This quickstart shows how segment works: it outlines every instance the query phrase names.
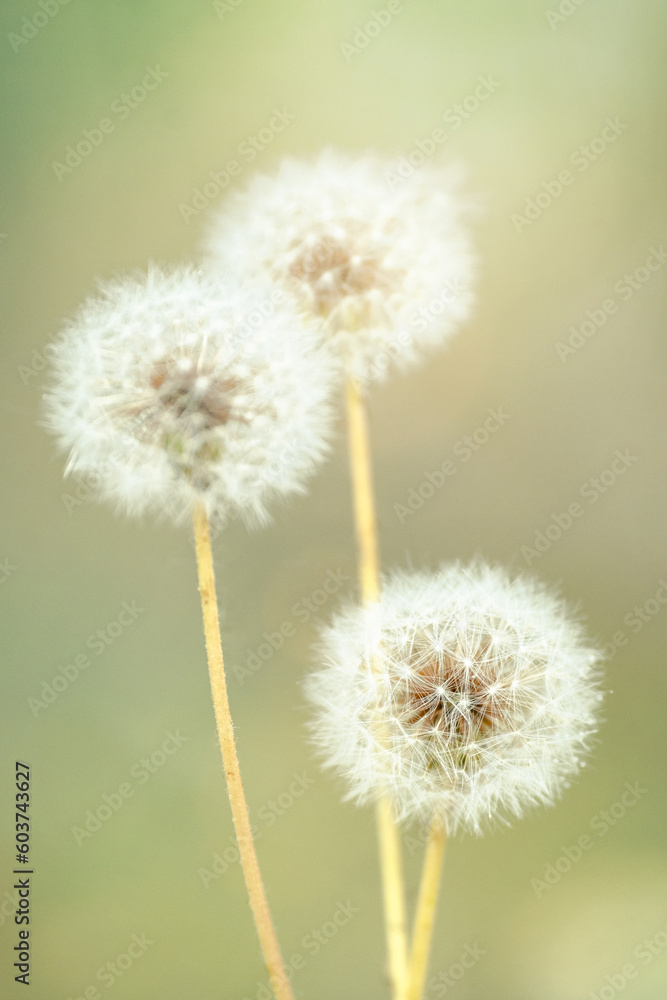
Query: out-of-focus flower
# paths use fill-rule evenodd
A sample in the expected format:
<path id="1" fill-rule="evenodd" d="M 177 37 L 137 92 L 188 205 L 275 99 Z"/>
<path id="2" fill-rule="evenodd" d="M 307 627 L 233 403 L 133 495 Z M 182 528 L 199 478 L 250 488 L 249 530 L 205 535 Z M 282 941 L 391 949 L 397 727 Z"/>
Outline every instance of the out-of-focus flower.
<path id="1" fill-rule="evenodd" d="M 48 426 L 69 454 L 68 471 L 83 474 L 97 483 L 97 493 L 131 514 L 154 512 L 181 521 L 201 502 L 213 521 L 238 513 L 250 523 L 265 520 L 268 499 L 304 490 L 303 482 L 324 455 L 331 414 L 327 400 L 332 387 L 331 365 L 323 356 L 320 334 L 297 317 L 287 295 L 268 284 L 246 287 L 236 284 L 225 286 L 189 267 L 165 271 L 153 266 L 147 274 L 103 284 L 99 296 L 88 300 L 57 341 L 53 351 L 54 374 L 45 398 Z"/>
<path id="2" fill-rule="evenodd" d="M 208 249 L 214 268 L 238 268 L 245 274 L 266 274 L 291 293 L 306 317 L 317 319 L 347 373 L 364 382 L 383 378 L 392 361 L 403 367 L 420 360 L 424 350 L 441 345 L 469 314 L 472 302 L 473 255 L 463 219 L 469 209 L 458 194 L 455 174 L 424 166 L 391 191 L 385 179 L 388 163 L 370 154 L 356 158 L 326 150 L 313 163 L 287 159 L 273 176 L 257 175 L 244 190 L 229 199 L 210 230 Z"/>

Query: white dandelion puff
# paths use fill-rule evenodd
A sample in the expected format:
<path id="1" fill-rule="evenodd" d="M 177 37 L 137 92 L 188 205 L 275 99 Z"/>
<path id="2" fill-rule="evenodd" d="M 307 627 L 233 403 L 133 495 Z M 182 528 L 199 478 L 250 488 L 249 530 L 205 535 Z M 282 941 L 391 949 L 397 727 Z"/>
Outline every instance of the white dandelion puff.
<path id="1" fill-rule="evenodd" d="M 602 654 L 587 644 L 580 624 L 571 617 L 564 603 L 532 579 L 512 579 L 503 570 L 475 562 L 472 566 L 446 565 L 436 574 L 395 573 L 386 583 L 379 611 L 380 623 L 369 627 L 367 611 L 350 605 L 323 631 L 321 652 L 325 665 L 308 679 L 307 694 L 317 711 L 311 730 L 326 764 L 344 776 L 351 798 L 362 804 L 386 793 L 393 797 L 398 819 L 443 820 L 450 834 L 461 828 L 479 834 L 487 825 L 521 816 L 529 806 L 553 803 L 582 765 L 596 729 L 599 706 L 598 666 Z"/>
<path id="2" fill-rule="evenodd" d="M 180 523 L 201 503 L 210 519 L 223 519 L 236 511 L 249 523 L 266 520 L 269 498 L 303 491 L 303 481 L 325 455 L 330 419 L 331 366 L 323 357 L 319 333 L 299 320 L 287 296 L 271 286 L 225 286 L 189 267 L 167 272 L 152 266 L 147 274 L 104 284 L 98 296 L 87 301 L 53 347 L 54 376 L 45 398 L 48 425 L 69 455 L 68 470 L 96 483 L 96 493 L 133 515 L 148 512 L 165 514 Z"/>
<path id="3" fill-rule="evenodd" d="M 361 381 L 381 380 L 394 360 L 402 368 L 420 360 L 424 350 L 442 344 L 469 314 L 472 302 L 473 257 L 464 218 L 468 209 L 458 194 L 455 175 L 426 165 L 392 189 L 385 178 L 391 164 L 375 156 L 352 157 L 326 150 L 313 163 L 286 159 L 275 176 L 257 175 L 244 190 L 231 197 L 215 221 L 209 236 L 208 249 L 215 267 L 238 267 L 249 273 L 263 272 L 290 291 L 306 317 L 316 317 L 348 374 Z"/>

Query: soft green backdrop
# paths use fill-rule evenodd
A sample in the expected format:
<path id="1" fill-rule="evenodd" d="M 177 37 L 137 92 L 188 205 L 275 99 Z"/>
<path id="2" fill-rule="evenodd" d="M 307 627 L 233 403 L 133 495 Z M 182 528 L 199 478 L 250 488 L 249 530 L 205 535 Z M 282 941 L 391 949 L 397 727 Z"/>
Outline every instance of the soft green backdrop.
<path id="1" fill-rule="evenodd" d="M 448 132 L 438 157 L 467 164 L 467 189 L 483 207 L 474 224 L 481 263 L 477 312 L 447 351 L 408 377 L 395 377 L 372 395 L 372 425 L 384 565 L 427 565 L 480 553 L 559 583 L 602 643 L 628 637 L 607 664 L 609 696 L 598 750 L 582 778 L 558 806 L 481 840 L 458 838 L 449 847 L 431 971 L 445 974 L 468 946 L 485 952 L 457 984 L 432 983 L 429 995 L 466 1000 L 577 1000 L 595 995 L 629 962 L 638 972 L 622 991 L 625 1000 L 661 1000 L 667 988 L 664 760 L 666 607 L 651 600 L 667 575 L 665 512 L 665 266 L 628 296 L 613 286 L 638 268 L 665 236 L 665 3 L 594 0 L 553 0 L 409 1 L 362 51 L 341 49 L 384 3 L 236 0 L 236 4 L 70 1 L 44 22 L 37 0 L 22 0 L 3 7 L 0 36 L 5 92 L 0 253 L 4 330 L 0 396 L 3 467 L 0 604 L 3 622 L 0 994 L 25 995 L 13 981 L 11 899 L 13 760 L 26 758 L 33 768 L 33 1000 L 68 1000 L 94 985 L 115 1000 L 261 998 L 263 974 L 237 864 L 204 886 L 201 871 L 233 844 L 208 691 L 191 541 L 173 528 L 131 524 L 93 503 L 67 504 L 60 457 L 39 424 L 43 347 L 99 277 L 154 261 L 181 261 L 196 253 L 209 215 L 205 207 L 186 224 L 181 208 L 280 107 L 296 117 L 234 183 L 290 154 L 309 154 L 329 143 L 355 153 L 371 147 L 398 158 L 440 125 Z M 259 851 L 285 955 L 302 954 L 294 991 L 305 1000 L 386 998 L 373 814 L 340 803 L 340 786 L 320 773 L 304 738 L 305 710 L 299 686 L 309 664 L 315 623 L 301 622 L 293 605 L 318 590 L 330 569 L 348 575 L 345 591 L 353 591 L 354 554 L 343 427 L 333 455 L 305 498 L 277 512 L 274 527 L 251 536 L 235 523 L 215 542 L 231 695 Z M 491 406 L 511 417 L 434 496 L 402 521 L 394 509 L 483 422 Z M 297 631 L 256 673 L 240 682 L 233 669 L 287 620 Z M 105 116 L 115 125 L 92 154 L 59 179 L 53 165 Z M 36 716 L 28 701 L 83 651 L 92 664 Z M 564 360 L 555 347 L 611 296 L 619 310 Z M 528 226 L 511 219 L 568 165 L 575 180 Z M 126 781 L 134 794 L 79 847 L 73 831 Z M 133 600 L 144 610 L 100 656 L 85 643 Z M 521 550 L 576 500 L 584 513 L 539 556 Z M 96 980 L 96 972 L 125 951 L 133 933 L 154 943 L 117 979 Z M 583 171 L 569 158 L 602 133 L 607 118 L 621 120 L 617 138 Z M 580 493 L 626 449 L 637 459 L 594 502 Z M 545 871 L 586 833 L 593 845 L 554 885 L 540 888 Z M 188 738 L 143 784 L 135 764 L 159 750 L 168 730 Z M 480 77 L 492 77 L 494 90 L 457 128 L 442 115 L 475 92 Z M 149 66 L 167 77 L 124 117 L 111 106 L 142 81 Z M 307 936 L 333 919 L 341 904 L 357 910 L 323 946 Z M 414 833 L 405 845 L 410 899 L 415 897 L 420 851 Z M 643 790 L 632 807 L 618 806 L 627 781 Z M 617 819 L 607 830 L 597 814 L 612 807 Z M 328 617 L 343 589 L 319 613 Z"/>

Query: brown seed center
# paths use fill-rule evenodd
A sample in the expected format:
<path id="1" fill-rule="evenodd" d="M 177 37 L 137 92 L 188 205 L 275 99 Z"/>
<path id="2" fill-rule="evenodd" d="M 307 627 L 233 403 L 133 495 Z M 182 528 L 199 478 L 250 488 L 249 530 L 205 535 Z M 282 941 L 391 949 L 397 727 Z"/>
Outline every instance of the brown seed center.
<path id="1" fill-rule="evenodd" d="M 313 245 L 305 243 L 298 246 L 288 270 L 289 276 L 301 284 L 308 285 L 314 300 L 314 307 L 319 316 L 328 316 L 344 296 L 360 295 L 375 288 L 383 289 L 389 286 L 389 276 L 383 271 L 381 255 L 357 254 L 352 250 L 350 244 L 333 237 L 325 237 Z"/>
<path id="2" fill-rule="evenodd" d="M 170 411 L 178 419 L 188 414 L 192 415 L 199 431 L 227 424 L 234 409 L 236 395 L 240 387 L 238 380 L 233 378 L 224 379 L 214 375 L 204 366 L 197 365 L 186 355 L 168 357 L 156 362 L 151 370 L 149 382 L 152 388 L 157 391 L 158 403 L 162 409 Z"/>
<path id="3" fill-rule="evenodd" d="M 431 648 L 422 654 L 417 648 L 408 663 L 409 669 L 397 695 L 405 712 L 405 727 L 412 735 L 441 734 L 449 742 L 461 745 L 469 744 L 471 740 L 482 739 L 491 734 L 508 706 L 509 691 L 507 685 L 499 675 L 492 651 L 492 639 L 489 635 L 482 637 L 474 657 L 446 651 L 436 655 Z"/>

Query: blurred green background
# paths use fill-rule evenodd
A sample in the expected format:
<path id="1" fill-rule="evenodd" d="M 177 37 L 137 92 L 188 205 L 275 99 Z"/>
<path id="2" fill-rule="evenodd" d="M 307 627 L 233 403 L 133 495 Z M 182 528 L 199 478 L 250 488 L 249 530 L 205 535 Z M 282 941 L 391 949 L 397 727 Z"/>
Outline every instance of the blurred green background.
<path id="1" fill-rule="evenodd" d="M 398 159 L 441 126 L 447 133 L 436 159 L 466 164 L 468 191 L 483 208 L 474 223 L 481 268 L 477 311 L 448 349 L 407 377 L 395 377 L 372 393 L 372 433 L 384 565 L 420 567 L 479 553 L 560 585 L 608 651 L 606 716 L 597 750 L 582 778 L 553 810 L 536 812 L 505 832 L 450 843 L 427 996 L 474 1000 L 578 1000 L 622 991 L 626 1000 L 660 1000 L 667 991 L 664 607 L 654 596 L 667 576 L 665 445 L 665 265 L 656 266 L 665 234 L 665 3 L 584 0 L 450 3 L 405 2 L 380 32 L 364 27 L 386 4 L 253 0 L 189 3 L 23 0 L 4 6 L 0 36 L 5 97 L 0 252 L 4 329 L 0 396 L 3 467 L 0 604 L 3 622 L 0 920 L 0 994 L 9 998 L 24 993 L 13 981 L 13 761 L 26 758 L 33 770 L 33 999 L 54 1000 L 99 995 L 120 998 L 262 998 L 264 976 L 234 848 L 209 695 L 191 539 L 171 527 L 130 523 L 76 494 L 50 439 L 39 426 L 45 345 L 99 277 L 157 261 L 182 261 L 197 253 L 215 197 L 196 195 L 232 157 L 244 163 L 238 185 L 287 154 L 310 155 L 328 143 L 354 153 L 371 147 Z M 310 664 L 316 617 L 326 618 L 354 584 L 354 548 L 343 425 L 333 455 L 306 497 L 277 512 L 273 527 L 251 535 L 234 523 L 215 542 L 231 700 L 258 849 L 285 956 L 299 956 L 293 984 L 298 998 L 369 1000 L 387 997 L 373 813 L 340 804 L 341 785 L 321 773 L 303 735 L 307 714 L 299 685 Z M 396 510 L 447 457 L 456 460 L 456 474 L 409 516 Z M 238 148 L 267 125 L 277 107 L 295 118 L 249 162 Z M 286 621 L 296 632 L 249 677 L 238 668 Z M 490 408 L 502 408 L 510 419 L 465 461 L 464 438 L 482 425 Z M 67 172 L 55 166 L 105 117 L 114 130 Z M 298 602 L 313 600 L 330 570 L 349 579 L 307 622 Z M 80 653 L 91 661 L 47 706 L 33 703 Z M 130 795 L 88 838 L 76 832 L 123 784 Z M 405 832 L 409 901 L 414 902 L 420 862 L 419 831 Z M 142 956 L 111 973 L 106 965 L 126 953 L 133 934 L 145 939 Z M 466 946 L 484 953 L 458 982 L 458 962 Z M 577 501 L 583 513 L 559 534 L 555 519 Z M 123 628 L 114 627 L 124 601 L 144 609 Z M 116 636 L 100 653 L 93 634 L 110 624 Z M 633 457 L 621 472 L 608 472 L 618 450 Z M 173 754 L 160 750 L 168 732 L 184 738 Z M 495 82 L 484 100 L 473 97 L 481 77 Z M 636 802 L 621 805 L 626 783 L 640 786 Z M 613 142 L 599 142 L 608 117 L 617 122 Z M 574 351 L 558 349 L 589 319 Z M 579 859 L 571 848 L 585 834 L 593 845 Z M 148 67 L 160 81 L 139 100 Z M 559 194 L 554 179 L 566 168 L 574 179 Z M 629 963 L 637 974 L 623 985 L 618 971 Z M 617 309 L 600 323 L 608 298 Z"/>

